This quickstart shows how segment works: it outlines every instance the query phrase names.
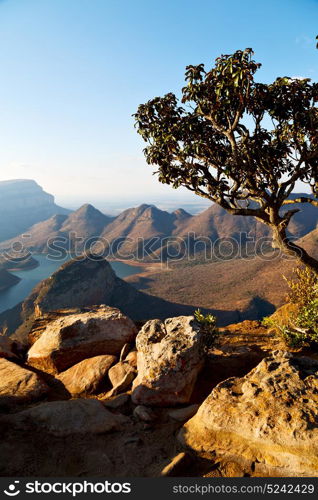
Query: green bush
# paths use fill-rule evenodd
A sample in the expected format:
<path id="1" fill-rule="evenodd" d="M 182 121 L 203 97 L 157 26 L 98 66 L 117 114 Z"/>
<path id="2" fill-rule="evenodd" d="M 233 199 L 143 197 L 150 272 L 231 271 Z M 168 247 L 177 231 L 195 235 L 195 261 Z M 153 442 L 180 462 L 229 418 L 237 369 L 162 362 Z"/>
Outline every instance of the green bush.
<path id="1" fill-rule="evenodd" d="M 287 301 L 297 306 L 296 312 L 290 315 L 286 323 L 280 322 L 275 317 L 268 317 L 263 319 L 263 325 L 268 328 L 272 328 L 276 332 L 283 338 L 287 345 L 294 347 L 300 347 L 307 345 L 316 348 L 318 347 L 318 278 L 315 273 L 307 268 L 297 267 L 294 271 L 294 275 L 292 279 L 287 281 L 289 288 L 289 293 L 287 297 Z"/>
<path id="2" fill-rule="evenodd" d="M 216 338 L 219 334 L 219 331 L 216 325 L 217 319 L 216 317 L 211 314 L 204 315 L 199 308 L 194 313 L 195 320 L 199 323 L 202 329 L 207 335 L 207 340 L 206 344 L 209 349 L 214 343 Z"/>

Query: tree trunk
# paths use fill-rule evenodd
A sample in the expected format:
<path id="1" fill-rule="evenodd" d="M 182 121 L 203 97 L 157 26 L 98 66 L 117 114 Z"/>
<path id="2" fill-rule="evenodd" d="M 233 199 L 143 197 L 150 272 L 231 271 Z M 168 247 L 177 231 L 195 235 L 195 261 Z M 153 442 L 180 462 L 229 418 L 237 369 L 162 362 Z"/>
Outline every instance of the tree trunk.
<path id="1" fill-rule="evenodd" d="M 274 240 L 277 244 L 278 248 L 286 254 L 294 257 L 311 270 L 318 275 L 318 260 L 312 257 L 302 248 L 293 242 L 287 237 L 285 228 L 281 228 L 276 226 L 272 226 Z"/>

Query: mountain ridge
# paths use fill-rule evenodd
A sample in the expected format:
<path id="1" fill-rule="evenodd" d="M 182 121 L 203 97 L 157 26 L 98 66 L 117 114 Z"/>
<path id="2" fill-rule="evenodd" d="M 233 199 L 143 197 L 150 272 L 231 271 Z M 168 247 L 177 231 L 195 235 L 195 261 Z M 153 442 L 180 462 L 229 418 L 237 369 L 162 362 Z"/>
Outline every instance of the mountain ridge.
<path id="1" fill-rule="evenodd" d="M 15 241 L 20 241 L 25 248 L 41 252 L 47 252 L 47 242 L 55 239 L 60 240 L 58 245 L 68 250 L 73 249 L 77 244 L 77 250 L 82 251 L 85 247 L 85 241 L 93 245 L 92 238 L 100 239 L 101 251 L 105 251 L 105 255 L 114 258 L 122 258 L 131 259 L 144 257 L 145 259 L 158 258 L 166 259 L 170 249 L 177 250 L 181 240 L 185 240 L 189 251 L 201 252 L 205 242 L 197 244 L 196 239 L 207 238 L 211 244 L 220 243 L 225 240 L 231 240 L 242 244 L 253 238 L 254 242 L 265 238 L 270 244 L 271 232 L 269 228 L 252 217 L 233 216 L 214 203 L 208 208 L 199 214 L 193 216 L 181 208 L 170 213 L 160 209 L 153 205 L 145 204 L 125 210 L 116 217 L 109 217 L 98 210 L 90 204 L 84 204 L 77 210 L 67 215 L 59 214 L 33 225 L 28 232 L 30 236 L 27 239 L 21 235 L 9 240 L 0 243 L 0 251 L 7 250 L 11 247 Z M 301 238 L 317 227 L 318 221 L 318 210 L 309 204 L 295 204 L 294 208 L 302 208 L 294 217 L 289 226 L 289 234 L 295 238 Z M 147 245 L 151 248 L 150 252 L 141 253 Z M 302 194 L 295 193 L 291 197 L 298 197 Z"/>

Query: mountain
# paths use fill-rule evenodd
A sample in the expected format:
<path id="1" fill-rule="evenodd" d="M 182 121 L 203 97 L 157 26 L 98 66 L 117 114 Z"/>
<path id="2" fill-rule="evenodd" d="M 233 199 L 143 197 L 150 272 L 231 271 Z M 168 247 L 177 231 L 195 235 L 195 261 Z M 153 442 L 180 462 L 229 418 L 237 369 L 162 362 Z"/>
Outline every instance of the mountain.
<path id="1" fill-rule="evenodd" d="M 68 214 L 70 211 L 59 206 L 54 203 L 54 197 L 50 194 L 46 193 L 34 180 L 28 180 L 23 179 L 19 180 L 0 181 L 0 212 L 2 216 L 0 222 L 0 241 L 4 241 L 17 235 L 23 232 L 36 223 L 47 219 L 55 214 Z"/>
<path id="2" fill-rule="evenodd" d="M 71 214 L 69 216 L 64 222 L 61 228 L 61 232 L 68 234 L 72 231 L 75 232 L 77 237 L 85 239 L 98 236 L 101 234 L 105 227 L 109 225 L 113 219 L 113 218 L 105 215 L 91 205 L 89 204 L 85 204 L 77 210 Z"/>
<path id="3" fill-rule="evenodd" d="M 112 247 L 112 255 L 118 254 L 123 258 L 134 258 L 141 250 L 143 244 L 145 249 L 145 254 L 139 253 L 138 257 L 147 257 L 147 252 L 151 253 L 161 248 L 164 239 L 174 233 L 178 224 L 185 219 L 192 217 L 181 209 L 171 213 L 161 210 L 154 206 L 144 204 L 136 208 L 128 209 L 118 216 L 115 219 L 103 232 L 102 236 Z M 146 248 L 149 244 L 149 250 Z"/>
<path id="4" fill-rule="evenodd" d="M 27 237 L 21 235 L 5 242 L 0 243 L 0 250 L 7 250 L 11 248 L 14 243 L 18 241 L 22 243 L 24 248 L 39 252 L 49 252 L 49 245 L 54 253 L 59 248 L 74 249 L 75 245 L 78 250 L 83 250 L 83 242 L 87 242 L 90 238 L 99 236 L 102 231 L 113 219 L 103 214 L 91 205 L 85 204 L 76 211 L 71 213 L 70 215 L 60 214 L 55 215 L 49 219 L 38 223 L 31 227 L 27 232 Z"/>
<path id="5" fill-rule="evenodd" d="M 174 233 L 180 236 L 193 232 L 200 236 L 207 236 L 214 241 L 219 238 L 233 238 L 238 240 L 241 234 L 248 235 L 257 238 L 265 237 L 270 235 L 270 229 L 253 217 L 239 216 L 233 216 L 216 204 L 213 205 L 201 213 L 186 219 L 184 223 L 179 225 L 178 230 Z M 300 238 L 317 227 L 318 221 L 318 212 L 317 208 L 309 204 L 296 204 L 294 205 L 288 205 L 283 208 L 282 213 L 292 208 L 297 208 L 301 210 L 292 218 L 289 227 L 289 233 L 295 237 Z M 290 195 L 291 200 L 303 196 L 309 196 L 302 193 Z"/>
<path id="6" fill-rule="evenodd" d="M 172 303 L 139 291 L 128 283 L 117 277 L 110 265 L 105 259 L 95 258 L 90 255 L 86 255 L 72 260 L 64 264 L 49 278 L 39 283 L 33 290 L 27 299 L 13 308 L 0 314 L 0 326 L 7 325 L 9 334 L 16 331 L 18 338 L 23 339 L 25 334 L 37 318 L 53 311 L 68 308 L 74 308 L 78 309 L 94 305 L 104 304 L 117 307 L 134 320 L 152 319 L 152 317 L 165 318 L 175 315 L 187 315 L 192 314 L 195 306 L 186 306 Z"/>
<path id="7" fill-rule="evenodd" d="M 285 301 L 287 286 L 283 276 L 290 276 L 297 262 L 280 254 L 274 249 L 262 255 L 251 258 L 238 258 L 225 261 L 211 262 L 183 262 L 159 272 L 131 276 L 123 280 L 118 278 L 105 259 L 79 258 L 65 264 L 49 278 L 38 284 L 28 298 L 13 309 L 0 314 L 0 326 L 6 324 L 11 333 L 19 327 L 20 333 L 28 329 L 37 315 L 61 308 L 78 308 L 105 303 L 119 308 L 135 320 L 142 320 L 156 317 L 161 318 L 193 313 L 195 309 L 200 308 L 205 312 L 211 312 L 217 316 L 219 324 L 223 325 L 248 319 L 259 319 L 270 314 Z M 318 228 L 299 240 L 312 255 L 318 257 Z"/>
<path id="8" fill-rule="evenodd" d="M 300 211 L 293 216 L 289 225 L 288 228 L 290 234 L 297 238 L 300 238 L 312 231 L 317 227 L 318 223 L 318 211 L 316 207 L 308 203 L 306 204 L 297 204 L 287 205 L 283 208 L 282 212 L 284 212 L 291 209 L 298 208 Z M 313 197 L 307 193 L 294 193 L 290 195 L 290 199 L 295 199 L 301 197 Z"/>
<path id="9" fill-rule="evenodd" d="M 284 304 L 288 289 L 284 276 L 291 277 L 293 269 L 298 265 L 297 261 L 288 257 L 276 250 L 272 250 L 260 255 L 249 258 L 238 258 L 225 261 L 201 261 L 173 264 L 166 271 L 149 273 L 145 276 L 134 275 L 126 278 L 126 281 L 142 291 L 159 297 L 167 301 L 185 305 L 198 304 L 200 308 L 219 311 L 217 315 L 220 323 L 237 322 L 247 319 L 259 319 L 270 314 L 278 307 Z M 313 256 L 318 259 L 318 229 L 315 229 L 297 242 Z"/>
<path id="10" fill-rule="evenodd" d="M 88 203 L 69 215 L 59 214 L 33 226 L 27 231 L 28 237 L 20 236 L 0 244 L 0 250 L 10 249 L 16 240 L 21 241 L 24 247 L 36 251 L 47 252 L 48 240 L 51 244 L 56 240 L 54 246 L 67 249 L 87 250 L 95 237 L 102 242 L 96 248 L 101 252 L 105 249 L 105 256 L 120 259 L 166 260 L 185 257 L 192 254 L 201 254 L 206 247 L 217 258 L 226 258 L 234 252 L 239 256 L 250 253 L 251 248 L 257 252 L 271 246 L 271 230 L 253 217 L 233 216 L 214 203 L 200 214 L 193 216 L 182 209 L 169 213 L 154 206 L 145 204 L 126 210 L 114 218 L 108 217 Z M 289 226 L 289 234 L 298 239 L 316 228 L 318 221 L 318 209 L 309 204 L 284 206 L 283 211 L 293 208 L 300 208 L 300 212 L 293 217 Z M 302 194 L 295 194 L 291 197 L 298 197 Z M 83 242 L 87 242 L 86 248 Z"/>

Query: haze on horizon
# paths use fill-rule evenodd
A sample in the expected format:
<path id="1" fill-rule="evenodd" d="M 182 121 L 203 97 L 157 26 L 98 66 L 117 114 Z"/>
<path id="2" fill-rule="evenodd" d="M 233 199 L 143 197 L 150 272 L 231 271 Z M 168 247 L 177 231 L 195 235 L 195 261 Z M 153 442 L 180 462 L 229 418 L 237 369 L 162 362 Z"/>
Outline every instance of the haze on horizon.
<path id="1" fill-rule="evenodd" d="M 134 129 L 132 115 L 140 103 L 171 91 L 178 92 L 182 85 L 185 65 L 204 63 L 210 66 L 218 55 L 253 46 L 256 60 L 263 64 L 257 79 L 269 82 L 279 76 L 303 76 L 318 81 L 317 54 L 315 49 L 316 23 L 318 8 L 318 0 L 290 0 L 259 2 L 248 0 L 239 3 L 231 0 L 222 3 L 216 0 L 202 0 L 199 6 L 188 0 L 163 1 L 159 4 L 148 0 L 123 1 L 105 0 L 5 0 L 0 2 L 0 61 L 2 77 L 0 83 L 0 180 L 20 178 L 34 179 L 48 192 L 55 195 L 57 203 L 75 208 L 88 201 L 102 209 L 112 206 L 122 208 L 144 202 L 165 206 L 210 203 L 196 197 L 184 189 L 175 191 L 159 184 L 142 155 L 144 145 Z"/>

